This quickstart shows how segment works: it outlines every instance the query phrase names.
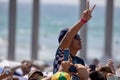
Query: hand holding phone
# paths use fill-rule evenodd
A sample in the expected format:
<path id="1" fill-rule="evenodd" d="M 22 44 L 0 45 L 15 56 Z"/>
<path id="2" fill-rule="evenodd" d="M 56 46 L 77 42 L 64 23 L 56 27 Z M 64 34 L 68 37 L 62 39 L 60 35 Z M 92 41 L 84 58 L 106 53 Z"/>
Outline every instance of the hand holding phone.
<path id="1" fill-rule="evenodd" d="M 8 74 L 7 75 L 11 73 L 11 71 L 10 67 L 6 66 L 5 66 L 2 73 L 4 74 Z"/>
<path id="2" fill-rule="evenodd" d="M 69 50 L 64 50 L 64 61 L 68 61 L 70 53 Z M 77 71 L 75 66 L 73 64 L 71 67 L 70 65 L 69 72 L 73 72 L 76 73 Z"/>
<path id="3" fill-rule="evenodd" d="M 90 71 L 94 71 L 96 68 L 96 66 L 95 65 L 91 65 L 89 66 L 90 70 Z"/>

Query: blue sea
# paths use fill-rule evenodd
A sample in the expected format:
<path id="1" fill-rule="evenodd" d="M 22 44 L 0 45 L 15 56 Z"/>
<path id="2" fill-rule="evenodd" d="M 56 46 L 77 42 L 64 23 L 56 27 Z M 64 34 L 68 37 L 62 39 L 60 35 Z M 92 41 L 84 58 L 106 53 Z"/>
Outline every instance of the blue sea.
<path id="1" fill-rule="evenodd" d="M 39 28 L 39 41 L 38 45 L 39 49 L 38 51 L 39 55 L 38 56 L 39 60 L 48 61 L 53 61 L 54 57 L 58 44 L 58 40 L 57 40 L 59 33 L 60 29 L 64 28 L 65 27 L 70 27 L 74 25 L 78 20 L 80 16 L 80 10 L 78 5 L 64 5 L 42 4 L 40 5 Z M 22 3 L 18 3 L 17 6 L 17 18 L 16 23 L 17 21 L 16 28 L 16 50 L 15 48 L 16 60 L 19 61 L 20 61 L 24 59 L 30 59 L 31 48 L 31 44 L 32 24 L 32 4 Z M 101 6 L 97 6 L 94 11 L 93 14 L 92 18 L 88 23 L 88 29 L 87 44 L 88 42 L 87 49 L 87 58 L 91 59 L 95 58 L 102 59 L 104 52 L 105 26 L 105 9 L 107 8 Z M 8 50 L 7 52 L 8 46 L 8 28 L 9 8 L 8 3 L 0 3 L 0 59 L 4 59 L 8 57 L 7 56 Z M 120 17 L 120 7 L 115 7 L 114 10 L 114 14 L 113 35 L 112 48 L 113 58 L 120 61 Z"/>

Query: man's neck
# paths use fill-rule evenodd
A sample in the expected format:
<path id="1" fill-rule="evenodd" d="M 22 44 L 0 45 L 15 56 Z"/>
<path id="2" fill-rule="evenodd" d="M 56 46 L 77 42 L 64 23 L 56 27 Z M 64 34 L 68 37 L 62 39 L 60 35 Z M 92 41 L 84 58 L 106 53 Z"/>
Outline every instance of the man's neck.
<path id="1" fill-rule="evenodd" d="M 76 56 L 78 50 L 71 48 L 70 49 L 70 53 L 74 56 Z"/>

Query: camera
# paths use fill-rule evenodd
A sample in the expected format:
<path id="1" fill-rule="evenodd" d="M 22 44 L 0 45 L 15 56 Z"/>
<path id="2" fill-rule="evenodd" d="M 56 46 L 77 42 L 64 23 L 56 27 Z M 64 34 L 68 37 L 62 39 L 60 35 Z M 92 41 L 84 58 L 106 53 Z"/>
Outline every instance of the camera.
<path id="1" fill-rule="evenodd" d="M 73 65 L 71 67 L 70 65 L 69 72 L 73 72 L 76 73 L 77 71 L 76 67 Z"/>

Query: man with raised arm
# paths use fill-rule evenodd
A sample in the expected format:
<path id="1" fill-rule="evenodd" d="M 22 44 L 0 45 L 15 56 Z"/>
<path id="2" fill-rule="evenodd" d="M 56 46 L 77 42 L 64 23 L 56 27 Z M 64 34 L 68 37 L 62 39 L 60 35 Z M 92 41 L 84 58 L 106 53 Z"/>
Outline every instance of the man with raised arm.
<path id="1" fill-rule="evenodd" d="M 58 49 L 57 49 L 54 61 L 53 68 L 53 73 L 56 73 L 58 70 L 61 64 L 61 63 L 64 59 L 64 54 L 67 54 L 63 51 L 66 50 L 68 50 L 72 59 L 73 63 L 80 64 L 84 65 L 84 63 L 83 59 L 80 58 L 76 56 L 77 52 L 82 48 L 80 36 L 77 34 L 81 28 L 87 21 L 91 19 L 92 16 L 91 15 L 95 7 L 95 5 L 91 8 L 89 8 L 89 1 L 86 6 L 87 6 L 86 10 L 84 11 L 82 16 L 80 20 L 76 22 L 77 23 L 70 28 L 66 28 L 62 30 L 61 31 L 58 39 L 59 43 Z"/>

